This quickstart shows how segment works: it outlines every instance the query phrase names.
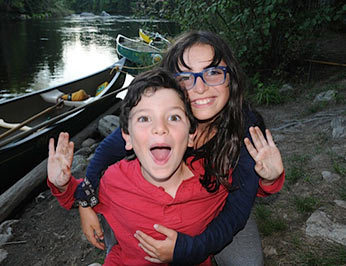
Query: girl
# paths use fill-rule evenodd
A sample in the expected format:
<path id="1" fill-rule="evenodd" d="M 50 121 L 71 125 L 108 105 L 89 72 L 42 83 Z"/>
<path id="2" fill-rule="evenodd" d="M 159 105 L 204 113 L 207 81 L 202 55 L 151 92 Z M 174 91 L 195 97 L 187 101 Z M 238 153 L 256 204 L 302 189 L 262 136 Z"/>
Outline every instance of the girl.
<path id="1" fill-rule="evenodd" d="M 167 236 L 166 240 L 157 241 L 139 231 L 136 236 L 141 246 L 148 254 L 147 260 L 154 262 L 171 262 L 178 265 L 192 265 L 203 261 L 211 254 L 217 253 L 232 241 L 234 235 L 245 226 L 250 214 L 256 194 L 262 197 L 280 190 L 284 181 L 283 165 L 279 151 L 275 145 L 268 130 L 266 131 L 267 141 L 263 136 L 259 128 L 251 126 L 264 125 L 261 117 L 244 103 L 244 89 L 243 78 L 238 64 L 226 42 L 215 33 L 199 31 L 187 33 L 178 39 L 168 51 L 161 65 L 171 72 L 188 93 L 193 113 L 199 122 L 195 148 L 192 152 L 196 159 L 204 158 L 205 175 L 201 178 L 201 183 L 207 191 L 211 192 L 217 191 L 221 185 L 227 187 L 230 191 L 226 204 L 223 210 L 201 235 L 193 237 L 173 231 L 161 225 L 154 226 L 157 230 Z M 95 205 L 97 199 L 93 192 L 97 187 L 101 170 L 125 156 L 124 143 L 120 135 L 119 129 L 104 140 L 98 148 L 92 161 L 87 169 L 87 176 L 83 185 L 79 187 L 75 194 L 76 199 L 83 199 L 83 194 L 91 195 L 88 200 L 81 200 L 81 206 Z M 233 254 L 237 246 L 243 246 L 235 241 L 214 258 L 221 266 L 221 261 L 234 265 L 238 261 L 243 265 L 263 265 L 260 241 L 255 242 L 251 241 L 246 244 L 246 249 L 242 248 L 243 254 Z M 95 246 L 104 247 L 96 240 L 103 237 L 96 215 L 88 208 L 80 208 L 83 231 Z M 256 250 L 260 256 L 249 256 L 248 250 Z M 235 169 L 232 173 L 233 183 L 227 182 L 231 169 Z M 248 153 L 242 144 L 245 135 L 245 141 Z M 249 142 L 250 133 L 253 140 L 254 146 Z M 254 222 L 248 225 L 255 226 Z M 254 230 L 253 227 L 245 230 Z"/>

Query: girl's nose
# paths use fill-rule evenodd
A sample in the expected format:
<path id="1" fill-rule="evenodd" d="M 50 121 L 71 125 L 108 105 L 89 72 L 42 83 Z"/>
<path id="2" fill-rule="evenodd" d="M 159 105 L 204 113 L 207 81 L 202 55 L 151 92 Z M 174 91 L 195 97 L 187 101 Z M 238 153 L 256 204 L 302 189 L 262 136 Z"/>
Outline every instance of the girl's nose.
<path id="1" fill-rule="evenodd" d="M 208 89 L 208 85 L 206 84 L 205 83 L 202 79 L 203 78 L 199 76 L 197 77 L 196 78 L 196 79 L 194 87 L 192 89 L 197 93 L 202 94 Z"/>

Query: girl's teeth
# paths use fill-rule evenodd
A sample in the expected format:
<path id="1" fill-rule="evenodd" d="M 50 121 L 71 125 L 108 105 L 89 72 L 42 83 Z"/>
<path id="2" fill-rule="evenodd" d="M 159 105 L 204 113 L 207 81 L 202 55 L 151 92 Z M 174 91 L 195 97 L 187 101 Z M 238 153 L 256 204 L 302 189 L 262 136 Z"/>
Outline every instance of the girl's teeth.
<path id="1" fill-rule="evenodd" d="M 196 100 L 195 103 L 199 105 L 206 104 L 210 102 L 210 99 L 204 99 L 202 100 Z"/>

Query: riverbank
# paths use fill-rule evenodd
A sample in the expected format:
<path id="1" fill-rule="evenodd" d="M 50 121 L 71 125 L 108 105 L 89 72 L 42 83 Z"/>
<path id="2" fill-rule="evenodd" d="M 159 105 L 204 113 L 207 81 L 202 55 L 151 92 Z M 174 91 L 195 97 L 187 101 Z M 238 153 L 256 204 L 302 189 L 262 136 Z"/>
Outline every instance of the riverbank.
<path id="1" fill-rule="evenodd" d="M 282 154 L 286 173 L 286 182 L 281 192 L 271 197 L 257 200 L 255 206 L 256 219 L 261 235 L 266 266 L 277 265 L 346 265 L 346 124 L 346 74 L 345 67 L 315 66 L 310 83 L 298 84 L 288 83 L 285 102 L 279 105 L 257 106 L 258 110 L 263 114 L 268 128 L 272 130 L 274 138 Z M 11 227 L 13 236 L 0 248 L 8 253 L 7 258 L 0 263 L 5 266 L 20 265 L 60 265 L 87 265 L 93 262 L 102 262 L 105 254 L 88 243 L 82 233 L 79 223 L 78 210 L 65 211 L 59 205 L 47 190 L 39 194 L 25 207 L 19 211 Z M 346 62 L 346 53 L 342 52 L 340 62 Z M 339 42 L 341 49 L 346 45 Z"/>

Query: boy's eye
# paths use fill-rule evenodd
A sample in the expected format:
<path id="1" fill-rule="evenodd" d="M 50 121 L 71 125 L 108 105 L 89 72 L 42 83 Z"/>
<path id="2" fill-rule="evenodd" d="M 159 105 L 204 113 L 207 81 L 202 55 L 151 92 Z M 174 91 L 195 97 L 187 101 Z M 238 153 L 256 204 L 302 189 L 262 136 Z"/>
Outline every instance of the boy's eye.
<path id="1" fill-rule="evenodd" d="M 143 122 L 148 122 L 150 120 L 149 117 L 145 116 L 141 116 L 137 118 L 137 121 L 142 123 Z"/>
<path id="2" fill-rule="evenodd" d="M 181 119 L 181 117 L 180 116 L 175 114 L 176 115 L 173 115 L 169 116 L 169 121 L 180 121 Z"/>

